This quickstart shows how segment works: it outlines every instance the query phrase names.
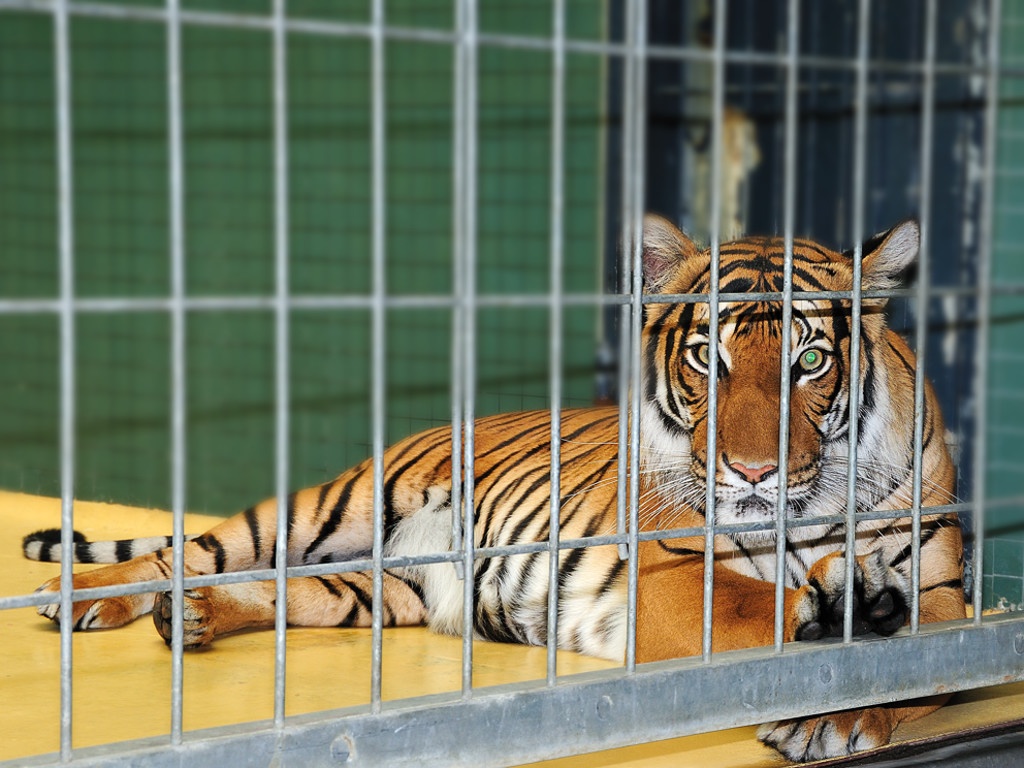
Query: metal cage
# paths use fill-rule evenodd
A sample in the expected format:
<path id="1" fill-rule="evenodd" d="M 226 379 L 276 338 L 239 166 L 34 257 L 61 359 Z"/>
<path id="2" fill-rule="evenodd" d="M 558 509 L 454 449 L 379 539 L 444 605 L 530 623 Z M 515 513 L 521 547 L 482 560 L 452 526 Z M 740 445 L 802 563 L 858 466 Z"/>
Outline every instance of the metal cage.
<path id="1" fill-rule="evenodd" d="M 71 621 L 61 622 L 61 751 L 40 763 L 171 765 L 505 765 L 734 726 L 1024 679 L 1024 621 L 1012 613 L 982 614 L 995 602 L 988 519 L 1018 513 L 1021 494 L 987 491 L 994 434 L 986 408 L 992 372 L 1006 356 L 990 356 L 994 303 L 1010 308 L 1024 283 L 993 271 L 997 191 L 995 180 L 1000 98 L 1021 73 L 1000 58 L 1001 18 L 1016 18 L 999 0 L 964 4 L 845 1 L 828 7 L 799 2 L 536 2 L 372 3 L 343 11 L 323 3 L 275 0 L 267 11 L 237 1 L 217 4 L 0 0 L 0 29 L 34 28 L 51 48 L 8 53 L 47 63 L 32 75 L 3 70 L 11 162 L 28 133 L 55 146 L 49 160 L 28 160 L 4 182 L 6 201 L 32 187 L 29 173 L 53 178 L 52 238 L 34 247 L 10 214 L 0 244 L 15 287 L 0 295 L 0 320 L 41 324 L 27 339 L 52 344 L 60 376 L 42 372 L 59 403 L 59 439 L 44 456 L 60 464 L 55 476 L 5 458 L 3 484 L 61 494 L 63 542 L 71 543 L 76 496 L 137 494 L 128 477 L 103 486 L 81 433 L 83 348 L 117 327 L 159 318 L 157 375 L 166 379 L 166 422 L 155 450 L 170 452 L 160 501 L 174 512 L 174 581 L 72 592 L 70 546 L 62 562 L 61 616 L 69 618 L 73 598 L 270 579 L 278 584 L 274 721 L 191 733 L 182 722 L 182 617 L 175 614 L 170 731 L 163 739 L 73 750 Z M 638 530 L 639 365 L 641 313 L 639 220 L 653 208 L 706 235 L 714 255 L 732 224 L 784 234 L 790 263 L 797 230 L 858 244 L 897 207 L 921 215 L 924 254 L 915 286 L 890 293 L 919 354 L 917 444 L 926 361 L 956 426 L 963 501 L 947 506 L 968 523 L 974 618 L 951 627 L 918 624 L 887 640 L 855 640 L 848 611 L 843 642 L 783 645 L 780 622 L 775 647 L 716 654 L 711 645 L 712 570 L 707 566 L 703 656 L 645 665 L 635 664 L 636 557 Z M 385 703 L 381 695 L 382 613 L 374 612 L 370 703 L 364 708 L 291 717 L 285 709 L 286 577 L 372 569 L 378 599 L 386 567 L 444 563 L 470 574 L 478 558 L 533 552 L 552 554 L 548 626 L 557 625 L 557 554 L 562 549 L 617 544 L 630 572 L 629 640 L 622 670 L 559 676 L 551 631 L 546 680 L 491 688 L 474 688 L 472 631 L 464 634 L 461 692 Z M 375 550 L 368 560 L 183 579 L 184 511 L 197 502 L 216 510 L 221 500 L 201 495 L 190 430 L 204 428 L 190 412 L 194 372 L 231 346 L 230 323 L 256 317 L 264 340 L 262 427 L 274 446 L 253 473 L 278 499 L 277 547 L 287 547 L 287 493 L 301 481 L 344 467 L 315 454 L 325 448 L 295 370 L 330 348 L 332 328 L 357 317 L 362 388 L 353 411 L 370 414 L 353 449 L 375 457 Z M 552 480 L 558 482 L 561 406 L 594 397 L 621 402 L 619 532 L 580 541 L 559 537 L 559 504 L 552 503 L 548 542 L 482 549 L 461 532 L 472 527 L 474 417 L 509 403 L 542 402 L 552 413 Z M 160 220 L 122 248 L 149 247 L 164 276 L 151 279 L 115 258 L 93 223 L 94 130 L 125 131 L 125 147 L 138 135 L 89 109 L 118 95 L 91 85 L 78 66 L 108 44 L 98 30 L 126 29 L 147 37 L 123 48 L 143 91 L 161 87 L 143 131 L 156 132 Z M 419 418 L 454 426 L 456 550 L 397 560 L 383 557 L 383 451 L 388 441 Z M 396 415 L 393 352 L 424 355 L 393 336 L 430 315 L 446 345 L 434 358 L 433 400 L 407 400 Z M 223 249 L 216 228 L 243 239 L 257 227 L 258 279 L 225 256 L 223 273 L 197 283 L 203 248 Z M 234 204 L 247 218 L 227 223 L 204 219 L 204 205 L 218 206 L 216 180 L 203 176 L 209 157 L 239 177 Z M 758 156 L 729 177 L 728 110 L 741 114 Z M 217 155 L 249 119 L 264 125 L 255 155 Z M 206 98 L 227 103 L 220 145 L 203 145 Z M 14 113 L 33 101 L 52 111 L 51 133 L 21 126 Z M 533 377 L 522 388 L 499 382 L 517 353 L 534 362 Z M 225 318 L 224 346 L 196 353 L 206 318 Z M 303 194 L 321 160 L 344 182 Z M 39 284 L 28 265 L 34 250 L 59 256 Z M 0 596 L 0 610 L 39 606 L 45 596 Z M 260 163 L 261 187 L 246 199 L 246 163 Z M 489 100 L 495 89 L 532 94 L 510 107 Z M 473 580 L 464 579 L 464 624 L 473 627 Z M 53 75 L 31 98 L 13 80 Z M 939 324 L 933 307 L 950 308 L 946 342 L 932 335 Z M 433 67 L 432 97 L 417 92 L 417 73 Z M 718 306 L 718 289 L 675 299 Z M 312 47 L 339 60 L 316 75 Z M 331 194 L 343 199 L 316 221 L 315 203 Z M 523 346 L 505 361 L 491 349 L 495 343 Z M 700 534 L 711 553 L 717 532 L 712 518 Z M 324 345 L 304 349 L 319 317 Z M 342 138 L 316 134 L 317 121 L 331 122 Z M 397 252 L 429 241 L 418 262 Z M 414 223 L 397 220 L 417 206 L 430 208 Z M 326 272 L 319 278 L 299 270 L 308 258 Z M 204 97 L 204 77 L 227 83 Z M 522 267 L 506 238 L 534 260 Z M 948 338 L 961 339 L 955 355 L 942 358 Z M 878 30 L 896 20 L 904 25 L 886 39 Z M 503 321 L 504 313 L 532 313 L 530 321 Z M 953 279 L 936 278 L 936 263 L 952 268 Z M 851 474 L 849 530 L 857 511 Z M 316 101 L 334 92 L 336 113 Z M 953 135 L 959 154 L 936 147 Z M 345 272 L 338 261 L 359 261 L 359 272 Z M 8 340 L 8 359 L 27 355 Z M 243 51 L 229 62 L 221 43 Z M 902 513 L 920 523 L 920 504 Z M 836 39 L 808 42 L 831 28 Z"/>

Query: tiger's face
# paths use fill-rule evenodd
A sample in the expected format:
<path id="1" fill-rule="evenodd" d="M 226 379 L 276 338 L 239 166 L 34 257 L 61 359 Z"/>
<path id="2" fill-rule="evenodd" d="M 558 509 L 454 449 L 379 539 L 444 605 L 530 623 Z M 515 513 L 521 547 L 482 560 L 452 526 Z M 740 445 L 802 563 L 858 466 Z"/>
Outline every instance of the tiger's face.
<path id="1" fill-rule="evenodd" d="M 644 327 L 644 366 L 641 434 L 645 472 L 657 473 L 664 506 L 680 505 L 704 513 L 708 474 L 715 476 L 716 523 L 741 523 L 773 518 L 777 513 L 780 491 L 779 443 L 782 419 L 783 305 L 781 301 L 730 301 L 720 303 L 717 330 L 717 384 L 714 456 L 708 455 L 712 317 L 708 303 L 647 304 Z M 788 459 L 786 466 L 786 515 L 792 518 L 838 514 L 846 510 L 849 439 L 851 306 L 849 300 L 794 300 L 785 370 L 789 380 Z M 707 294 L 710 288 L 710 254 L 699 250 L 667 221 L 645 221 L 645 286 L 648 293 Z M 858 416 L 860 461 L 870 466 L 871 452 L 885 451 L 888 431 L 877 417 L 893 410 L 884 366 L 872 365 L 873 351 L 884 345 L 886 331 L 881 302 L 865 302 L 862 310 Z M 758 237 L 721 245 L 719 291 L 729 294 L 782 291 L 784 282 L 783 239 Z M 795 291 L 850 291 L 853 284 L 853 255 L 836 253 L 810 241 L 794 242 L 793 286 Z M 913 231 L 898 233 L 887 246 L 879 240 L 872 252 L 865 245 L 863 266 L 864 288 L 888 287 L 916 252 L 917 228 L 908 222 Z M 893 491 L 867 473 L 858 485 L 858 504 L 869 508 Z"/>

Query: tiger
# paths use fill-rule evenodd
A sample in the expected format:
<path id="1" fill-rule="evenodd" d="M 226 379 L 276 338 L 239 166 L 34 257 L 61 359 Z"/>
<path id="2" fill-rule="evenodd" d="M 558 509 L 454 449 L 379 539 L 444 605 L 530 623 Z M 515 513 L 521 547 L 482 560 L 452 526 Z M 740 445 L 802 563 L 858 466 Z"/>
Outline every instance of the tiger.
<path id="1" fill-rule="evenodd" d="M 778 300 L 722 301 L 715 330 L 708 300 L 672 301 L 671 295 L 710 293 L 712 255 L 664 218 L 648 214 L 642 224 L 642 317 L 639 384 L 638 531 L 667 531 L 639 542 L 634 658 L 641 663 L 701 654 L 704 623 L 705 536 L 672 536 L 706 524 L 709 481 L 714 478 L 714 525 L 773 523 L 779 506 L 783 304 Z M 812 640 L 843 634 L 846 531 L 834 516 L 846 514 L 850 441 L 852 306 L 849 298 L 800 298 L 791 303 L 789 446 L 786 459 L 785 516 L 796 523 L 784 533 L 784 641 Z M 885 321 L 885 299 L 870 296 L 862 302 L 856 408 L 856 511 L 907 509 L 913 500 L 915 355 Z M 536 411 L 482 416 L 474 420 L 473 539 L 476 548 L 547 542 L 551 525 L 552 413 Z M 453 540 L 452 427 L 443 425 L 401 440 L 383 451 L 383 555 L 412 556 L 458 550 Z M 560 410 L 559 525 L 562 540 L 598 536 L 616 532 L 620 414 L 615 405 Z M 729 528 L 713 537 L 712 651 L 771 645 L 775 634 L 776 527 L 772 524 Z M 557 647 L 623 662 L 626 653 L 628 564 L 613 545 L 563 549 L 558 556 Z M 330 481 L 287 496 L 287 565 L 358 560 L 373 549 L 374 461 L 368 458 Z M 478 639 L 535 645 L 548 641 L 549 554 L 538 550 L 524 555 L 478 557 L 472 566 L 472 631 Z M 855 523 L 853 632 L 889 635 L 910 621 L 912 538 L 908 517 L 873 517 Z M 795 762 L 834 757 L 885 745 L 899 722 L 935 711 L 945 700 L 934 698 L 901 704 L 822 714 L 762 726 L 760 740 Z M 461 634 L 464 628 L 463 586 L 452 563 L 384 569 L 381 614 L 385 626 L 425 624 L 438 633 Z M 182 545 L 185 576 L 275 567 L 276 497 L 249 508 Z M 260 581 L 184 590 L 184 647 L 198 650 L 229 632 L 275 624 L 275 583 Z M 920 518 L 920 621 L 933 622 L 964 618 L 963 547 L 957 517 L 938 510 Z M 287 623 L 296 626 L 368 627 L 373 615 L 372 571 L 288 578 Z M 729 294 L 780 292 L 785 282 L 783 238 L 747 237 L 719 245 L 718 289 Z M 75 542 L 75 559 L 94 562 L 103 555 L 124 561 L 73 576 L 75 590 L 171 577 L 172 548 L 157 539 L 144 554 L 130 540 L 106 546 Z M 917 256 L 919 224 L 908 219 L 866 241 L 859 252 L 863 290 L 893 289 Z M 167 592 L 75 601 L 72 614 L 75 631 L 119 627 L 151 611 L 158 633 L 170 644 L 172 596 Z M 795 291 L 853 291 L 855 251 L 838 252 L 809 239 L 792 239 L 792 285 Z M 955 473 L 936 396 L 925 383 L 921 505 L 942 506 L 953 499 Z M 26 555 L 59 560 L 60 545 L 36 535 L 25 538 Z M 717 368 L 716 412 L 709 413 L 710 370 Z M 39 614 L 59 622 L 57 604 L 39 606 Z M 40 592 L 58 593 L 59 577 L 40 586 Z M 710 425 L 715 424 L 715 456 L 708 455 Z M 717 366 L 711 365 L 712 333 L 717 333 Z"/>

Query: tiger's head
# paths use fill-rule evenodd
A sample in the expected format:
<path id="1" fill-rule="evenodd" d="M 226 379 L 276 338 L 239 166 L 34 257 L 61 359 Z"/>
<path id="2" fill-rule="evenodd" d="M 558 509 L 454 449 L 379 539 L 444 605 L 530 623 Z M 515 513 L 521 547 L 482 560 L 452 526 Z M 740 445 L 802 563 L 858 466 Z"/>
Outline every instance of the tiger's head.
<path id="1" fill-rule="evenodd" d="M 642 351 L 641 441 L 644 472 L 655 480 L 663 511 L 682 505 L 703 514 L 709 468 L 715 472 L 716 523 L 739 523 L 774 518 L 779 496 L 783 302 L 732 298 L 719 304 L 715 456 L 708 457 L 711 310 L 707 301 L 645 304 Z M 790 346 L 786 362 L 790 388 L 787 514 L 790 518 L 839 514 L 846 509 L 851 361 L 851 300 L 833 299 L 793 300 Z M 883 298 L 862 302 L 858 421 L 858 508 L 872 508 L 906 482 L 913 436 L 913 356 L 885 325 Z M 708 294 L 711 257 L 666 220 L 651 215 L 645 219 L 643 242 L 644 294 Z M 720 246 L 719 291 L 729 294 L 783 291 L 783 239 L 771 237 L 736 240 Z M 918 252 L 919 232 L 916 222 L 906 221 L 866 242 L 862 249 L 862 285 L 865 290 L 892 288 Z M 799 239 L 794 242 L 793 291 L 852 291 L 854 254 L 834 252 L 814 242 Z"/>

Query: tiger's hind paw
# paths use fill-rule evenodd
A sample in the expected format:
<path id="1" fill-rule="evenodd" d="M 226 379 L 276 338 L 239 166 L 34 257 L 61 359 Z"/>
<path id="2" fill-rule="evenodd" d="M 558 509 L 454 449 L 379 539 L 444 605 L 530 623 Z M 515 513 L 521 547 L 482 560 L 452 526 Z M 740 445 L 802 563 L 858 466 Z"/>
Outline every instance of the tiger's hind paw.
<path id="1" fill-rule="evenodd" d="M 782 721 L 763 725 L 758 730 L 758 738 L 765 744 L 777 750 L 790 760 L 801 762 L 841 757 L 884 746 L 889 743 L 894 727 L 892 719 L 886 710 L 877 708 L 862 710 L 852 710 L 803 719 Z"/>
<path id="2" fill-rule="evenodd" d="M 215 609 L 204 588 L 184 589 L 183 616 L 183 649 L 194 650 L 206 647 L 212 642 L 215 636 Z M 154 626 L 169 648 L 172 642 L 172 614 L 173 604 L 172 593 L 168 591 L 157 595 L 153 611 Z"/>

